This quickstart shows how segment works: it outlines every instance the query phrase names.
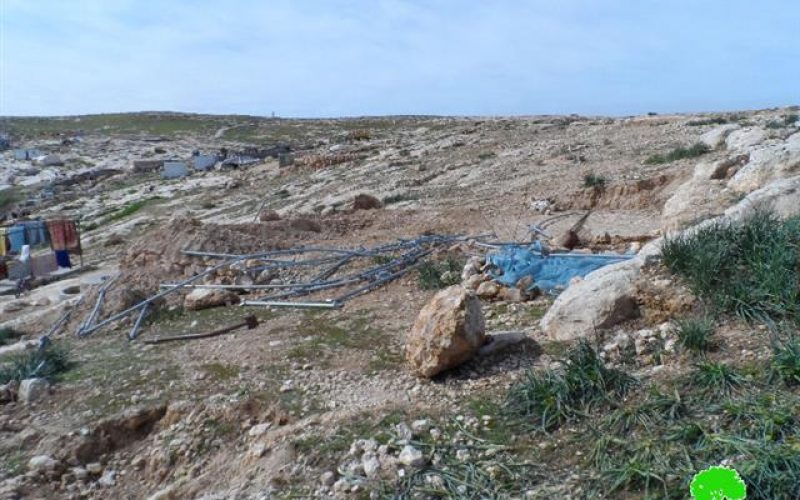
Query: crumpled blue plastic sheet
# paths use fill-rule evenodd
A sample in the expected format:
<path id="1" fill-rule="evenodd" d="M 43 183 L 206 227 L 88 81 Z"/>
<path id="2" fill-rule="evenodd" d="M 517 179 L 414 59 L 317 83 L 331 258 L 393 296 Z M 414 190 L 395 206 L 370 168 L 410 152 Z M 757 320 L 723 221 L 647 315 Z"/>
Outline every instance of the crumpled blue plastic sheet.
<path id="1" fill-rule="evenodd" d="M 559 253 L 547 254 L 541 250 L 541 246 L 537 242 L 529 246 L 505 246 L 500 250 L 487 256 L 488 262 L 494 267 L 493 276 L 495 280 L 505 285 L 513 287 L 524 277 L 529 276 L 534 280 L 529 289 L 537 288 L 548 293 L 555 293 L 567 287 L 571 279 L 575 277 L 583 277 L 592 272 L 605 266 L 630 259 L 634 255 L 608 254 Z"/>

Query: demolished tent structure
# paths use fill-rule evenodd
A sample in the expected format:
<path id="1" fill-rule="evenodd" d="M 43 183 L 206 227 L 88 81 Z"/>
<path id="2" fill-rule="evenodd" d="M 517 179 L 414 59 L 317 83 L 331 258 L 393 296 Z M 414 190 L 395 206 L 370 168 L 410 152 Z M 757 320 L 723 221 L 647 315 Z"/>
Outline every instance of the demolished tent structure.
<path id="1" fill-rule="evenodd" d="M 495 280 L 507 286 L 516 287 L 520 280 L 527 277 L 532 280 L 529 290 L 537 288 L 544 292 L 553 294 L 567 287 L 572 279 L 578 277 L 583 278 L 588 274 L 607 265 L 627 260 L 633 257 L 632 255 L 611 254 L 591 254 L 575 252 L 559 253 L 549 253 L 543 249 L 539 241 L 527 246 L 519 245 L 511 245 L 503 246 L 500 250 L 488 255 L 487 260 L 494 270 L 493 276 Z"/>

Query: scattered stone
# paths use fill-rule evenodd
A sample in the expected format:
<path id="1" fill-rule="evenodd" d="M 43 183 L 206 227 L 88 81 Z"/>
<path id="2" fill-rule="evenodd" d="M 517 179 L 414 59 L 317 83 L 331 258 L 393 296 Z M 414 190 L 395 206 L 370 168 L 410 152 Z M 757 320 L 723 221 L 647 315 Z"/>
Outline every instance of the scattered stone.
<path id="1" fill-rule="evenodd" d="M 258 437 L 264 435 L 268 431 L 271 426 L 271 423 L 261 423 L 263 424 L 258 424 L 252 427 L 248 432 L 248 436 L 253 437 Z"/>
<path id="2" fill-rule="evenodd" d="M 18 397 L 20 402 L 27 404 L 31 404 L 47 396 L 49 392 L 49 383 L 44 378 L 32 378 L 30 379 L 25 379 L 20 383 Z"/>
<path id="3" fill-rule="evenodd" d="M 422 451 L 410 445 L 406 445 L 399 454 L 398 461 L 403 465 L 416 468 L 424 466 L 426 462 Z"/>
<path id="4" fill-rule="evenodd" d="M 99 475 L 103 472 L 103 468 L 101 464 L 97 462 L 93 462 L 86 465 L 86 469 L 89 474 L 94 475 Z"/>
<path id="5" fill-rule="evenodd" d="M 108 487 L 112 487 L 116 485 L 116 479 L 117 473 L 113 470 L 106 470 L 98 480 L 97 483 L 101 486 Z"/>
<path id="6" fill-rule="evenodd" d="M 207 289 L 195 289 L 187 295 L 184 301 L 184 307 L 188 310 L 198 310 L 215 307 L 235 304 L 239 304 L 239 296 L 235 293 L 229 290 Z"/>
<path id="7" fill-rule="evenodd" d="M 426 419 L 421 419 L 412 421 L 411 428 L 415 436 L 418 436 L 426 432 L 430 427 L 430 422 Z"/>
<path id="8" fill-rule="evenodd" d="M 365 473 L 368 478 L 375 478 L 381 469 L 381 465 L 375 453 L 373 452 L 368 452 L 363 455 L 362 460 L 362 465 Z"/>
<path id="9" fill-rule="evenodd" d="M 333 486 L 336 481 L 336 474 L 331 471 L 327 471 L 322 473 L 320 477 L 320 481 L 323 485 L 328 487 Z"/>
<path id="10" fill-rule="evenodd" d="M 427 305 L 423 307 L 406 339 L 406 359 L 415 373 L 423 377 L 431 377 L 445 370 L 458 365 L 471 358 L 483 344 L 485 340 L 485 324 L 479 300 L 476 296 L 459 285 L 455 285 L 437 293 Z"/>
<path id="11" fill-rule="evenodd" d="M 28 462 L 28 466 L 29 470 L 40 473 L 53 472 L 60 466 L 60 462 L 47 455 L 39 455 L 31 458 Z"/>
<path id="12" fill-rule="evenodd" d="M 498 294 L 499 288 L 495 282 L 491 281 L 486 281 L 481 283 L 477 288 L 476 294 L 481 298 L 490 299 L 494 297 Z"/>

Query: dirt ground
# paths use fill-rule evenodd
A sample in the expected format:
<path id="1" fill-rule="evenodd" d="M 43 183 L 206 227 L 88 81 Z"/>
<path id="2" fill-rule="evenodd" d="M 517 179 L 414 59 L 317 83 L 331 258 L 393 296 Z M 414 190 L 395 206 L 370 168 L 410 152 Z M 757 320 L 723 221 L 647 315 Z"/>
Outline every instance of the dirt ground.
<path id="1" fill-rule="evenodd" d="M 488 333 L 522 332 L 524 340 L 498 352 L 476 358 L 432 380 L 415 378 L 404 365 L 404 340 L 417 315 L 435 291 L 421 289 L 417 272 L 347 302 L 342 309 L 326 311 L 232 306 L 193 311 L 182 309 L 182 291 L 147 319 L 136 341 L 126 339 L 134 317 L 82 338 L 74 335 L 100 288 L 78 281 L 86 299 L 75 318 L 52 339 L 69 350 L 74 367 L 58 378 L 47 397 L 31 405 L 12 403 L 0 406 L 0 481 L 8 498 L 150 498 L 248 498 L 370 495 L 363 489 L 343 493 L 319 482 L 322 474 L 336 470 L 354 439 L 366 438 L 399 421 L 480 416 L 486 404 L 494 404 L 528 369 L 550 365 L 566 346 L 543 335 L 539 323 L 553 299 L 546 296 L 523 302 L 483 301 Z M 580 233 L 585 246 L 621 252 L 660 235 L 664 202 L 690 174 L 696 159 L 646 165 L 647 156 L 696 141 L 710 126 L 689 126 L 691 115 L 628 118 L 543 117 L 490 119 L 442 118 L 398 120 L 380 124 L 309 121 L 297 156 L 349 153 L 348 161 L 316 168 L 313 162 L 282 169 L 271 159 L 250 168 L 197 174 L 187 180 L 167 181 L 129 171 L 129 156 L 151 150 L 151 145 L 128 138 L 91 134 L 71 152 L 77 157 L 101 159 L 124 172 L 110 180 L 79 184 L 31 208 L 33 215 L 79 216 L 85 225 L 86 261 L 95 266 L 94 275 L 118 276 L 102 315 L 125 309 L 131 298 L 154 295 L 160 283 L 192 276 L 213 262 L 180 254 L 182 249 L 241 254 L 299 246 L 369 247 L 427 234 L 462 235 L 493 234 L 500 241 L 528 241 L 530 224 L 538 224 L 555 238 L 592 210 Z M 642 291 L 643 317 L 626 329 L 652 327 L 694 308 L 693 299 L 671 285 Z M 54 299 L 49 315 L 38 318 L 35 304 L 12 310 L 13 297 L 2 296 L 2 321 L 18 321 L 27 339 L 34 339 L 66 309 Z M 157 336 L 206 332 L 241 321 L 249 313 L 258 317 L 257 328 L 200 340 L 149 345 L 143 341 Z M 172 152 L 240 146 L 245 143 L 215 135 L 171 136 L 163 145 Z M 25 472 L 30 457 L 48 455 L 60 462 L 56 471 Z M 356 193 L 367 193 L 382 200 L 383 209 L 353 210 L 350 205 Z M 370 130 L 370 139 L 354 143 L 335 139 L 352 126 Z M 735 345 L 727 347 L 754 357 L 765 345 Z M 589 173 L 604 178 L 604 189 L 583 185 Z M 258 215 L 268 209 L 278 212 L 280 221 L 259 222 Z M 128 215 L 117 215 L 138 200 L 151 200 Z M 270 134 L 269 124 L 257 133 Z"/>

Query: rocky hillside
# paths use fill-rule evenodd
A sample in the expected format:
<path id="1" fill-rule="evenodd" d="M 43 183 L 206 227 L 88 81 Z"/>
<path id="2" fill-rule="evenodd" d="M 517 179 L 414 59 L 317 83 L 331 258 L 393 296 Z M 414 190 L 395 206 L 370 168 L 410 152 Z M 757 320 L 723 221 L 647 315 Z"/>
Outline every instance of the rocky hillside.
<path id="1" fill-rule="evenodd" d="M 0 414 L 0 498 L 686 498 L 693 475 L 712 465 L 729 465 L 739 471 L 751 498 L 798 498 L 800 467 L 794 448 L 798 435 L 800 349 L 795 339 L 800 271 L 800 131 L 796 109 L 618 118 L 541 116 L 512 118 L 393 117 L 331 120 L 295 120 L 154 113 L 6 120 L 13 146 L 59 156 L 61 165 L 15 158 L 15 151 L 0 152 L 0 209 L 7 219 L 69 217 L 81 223 L 84 267 L 15 297 L 12 282 L 0 283 Z M 504 286 L 487 265 L 488 242 L 528 242 L 540 237 L 552 251 L 622 254 L 626 257 L 547 294 L 526 285 Z M 329 283 L 312 261 L 338 265 L 338 257 L 276 253 L 300 247 L 356 251 L 334 271 L 354 275 L 384 265 L 382 277 L 402 269 L 384 285 L 348 299 L 338 308 L 310 309 L 238 305 L 300 282 Z M 79 337 L 97 303 L 99 319 L 110 316 L 201 272 L 200 289 L 182 289 L 155 302 L 136 329 L 136 313 Z M 210 337 L 161 343 L 164 337 L 205 333 L 242 322 L 251 313 L 258 325 Z M 187 162 L 187 176 L 164 179 L 162 162 Z M 220 155 L 215 168 L 191 169 L 193 153 Z M 323 286 L 297 300 L 316 302 L 335 296 Z M 248 255 L 239 264 L 216 268 L 224 255 Z M 57 324 L 46 348 L 37 339 Z"/>

